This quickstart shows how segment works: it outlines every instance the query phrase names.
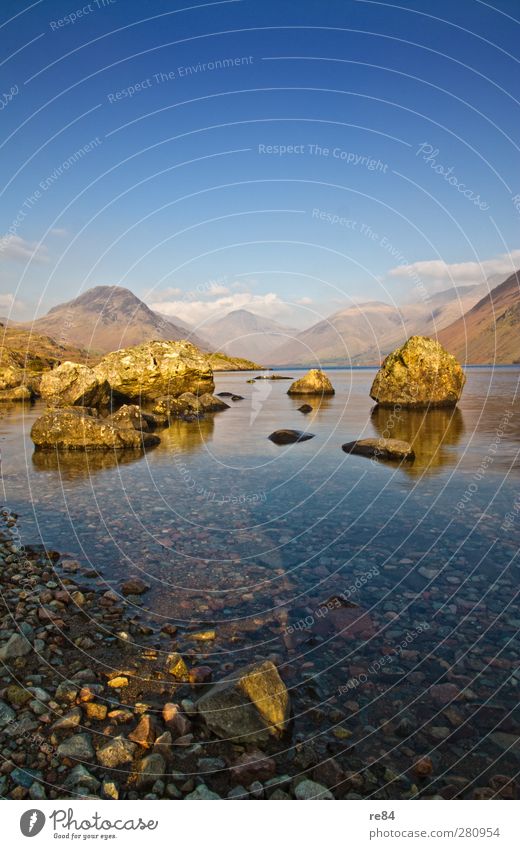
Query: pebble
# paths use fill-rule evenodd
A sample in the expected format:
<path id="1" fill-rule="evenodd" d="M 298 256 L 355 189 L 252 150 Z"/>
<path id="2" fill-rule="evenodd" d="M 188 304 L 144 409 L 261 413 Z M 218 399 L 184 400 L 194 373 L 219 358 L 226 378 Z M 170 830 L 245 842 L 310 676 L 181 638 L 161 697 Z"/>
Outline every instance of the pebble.
<path id="1" fill-rule="evenodd" d="M 324 786 L 316 782 L 309 779 L 304 779 L 297 784 L 294 789 L 294 795 L 297 800 L 318 800 L 320 799 L 333 800 L 334 798 L 333 794 Z"/>
<path id="2" fill-rule="evenodd" d="M 221 798 L 218 794 L 211 791 L 203 784 L 198 784 L 194 791 L 188 794 L 185 798 L 187 800 L 218 800 Z"/>

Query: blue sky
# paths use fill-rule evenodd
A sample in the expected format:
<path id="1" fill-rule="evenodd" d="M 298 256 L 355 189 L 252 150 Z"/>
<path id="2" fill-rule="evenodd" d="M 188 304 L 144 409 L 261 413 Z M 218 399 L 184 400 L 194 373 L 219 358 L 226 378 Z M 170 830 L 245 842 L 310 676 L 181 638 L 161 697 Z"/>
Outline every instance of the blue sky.
<path id="1" fill-rule="evenodd" d="M 198 323 L 241 305 L 293 325 L 309 324 L 352 300 L 403 301 L 425 291 L 478 282 L 495 273 L 506 274 L 520 265 L 519 143 L 518 52 L 520 10 L 514 0 L 491 4 L 474 0 L 389 3 L 330 0 L 202 3 L 122 0 L 42 0 L 33 4 L 9 0 L 1 5 L 2 185 L 0 260 L 0 312 L 25 319 L 98 284 L 123 284 L 164 312 Z"/>

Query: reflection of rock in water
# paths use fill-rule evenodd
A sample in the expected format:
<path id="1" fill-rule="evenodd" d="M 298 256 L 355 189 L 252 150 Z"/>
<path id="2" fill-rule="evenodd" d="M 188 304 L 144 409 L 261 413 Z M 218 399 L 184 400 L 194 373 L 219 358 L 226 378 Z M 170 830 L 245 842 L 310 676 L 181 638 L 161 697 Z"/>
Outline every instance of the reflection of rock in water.
<path id="1" fill-rule="evenodd" d="M 332 396 L 308 396 L 308 402 L 312 408 L 312 410 L 308 415 L 307 423 L 325 413 L 329 410 L 334 408 L 335 402 Z M 303 396 L 288 396 L 293 403 L 293 407 L 295 411 L 299 411 L 302 404 L 302 400 Z"/>
<path id="2" fill-rule="evenodd" d="M 461 411 L 457 408 L 438 408 L 427 411 L 376 407 L 372 411 L 371 420 L 378 435 L 382 437 L 404 440 L 412 445 L 416 458 L 413 464 L 403 464 L 402 468 L 409 476 L 416 476 L 429 471 L 436 471 L 444 466 L 455 462 L 456 454 L 448 449 L 458 444 L 464 432 L 464 423 Z"/>
<path id="3" fill-rule="evenodd" d="M 203 447 L 205 443 L 211 439 L 214 431 L 214 419 L 212 415 L 208 415 L 203 418 L 189 422 L 181 420 L 172 420 L 170 426 L 166 429 L 159 432 L 161 443 L 156 449 L 161 455 L 165 451 L 169 452 L 174 451 L 177 453 L 187 453 L 199 450 Z"/>
<path id="4" fill-rule="evenodd" d="M 32 456 L 32 461 L 34 469 L 40 472 L 56 472 L 62 477 L 68 479 L 77 479 L 94 475 L 98 472 L 107 470 L 119 466 L 137 462 L 142 459 L 144 455 L 142 451 L 124 450 L 113 451 L 109 450 L 101 450 L 99 451 L 35 451 Z"/>

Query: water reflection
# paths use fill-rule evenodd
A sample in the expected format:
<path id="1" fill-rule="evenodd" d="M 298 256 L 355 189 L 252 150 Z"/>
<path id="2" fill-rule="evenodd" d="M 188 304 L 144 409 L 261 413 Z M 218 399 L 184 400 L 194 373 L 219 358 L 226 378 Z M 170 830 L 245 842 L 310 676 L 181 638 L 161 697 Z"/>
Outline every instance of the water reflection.
<path id="1" fill-rule="evenodd" d="M 457 462 L 457 453 L 451 449 L 457 446 L 465 431 L 463 415 L 458 408 L 443 408 L 428 410 L 401 410 L 397 411 L 392 408 L 383 408 L 377 405 L 372 411 L 371 420 L 379 436 L 403 440 L 411 444 L 416 456 L 415 463 L 403 463 L 401 469 L 410 476 L 419 476 L 426 472 L 435 473 L 445 466 Z"/>
<path id="2" fill-rule="evenodd" d="M 119 451 L 35 451 L 32 456 L 33 468 L 39 472 L 57 472 L 62 479 L 73 480 L 87 478 L 99 472 L 134 463 L 142 459 L 144 455 L 142 451 L 127 450 Z"/>
<path id="3" fill-rule="evenodd" d="M 214 415 L 207 415 L 205 418 L 191 422 L 187 422 L 182 420 L 174 420 L 167 429 L 158 432 L 161 442 L 154 452 L 164 456 L 164 452 L 171 452 L 190 453 L 198 451 L 207 442 L 211 440 L 214 430 Z"/>

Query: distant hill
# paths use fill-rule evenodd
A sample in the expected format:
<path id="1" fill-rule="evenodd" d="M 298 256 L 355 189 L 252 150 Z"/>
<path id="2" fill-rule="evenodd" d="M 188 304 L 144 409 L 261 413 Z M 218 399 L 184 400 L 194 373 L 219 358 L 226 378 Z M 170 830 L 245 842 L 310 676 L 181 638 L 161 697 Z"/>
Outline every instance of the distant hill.
<path id="1" fill-rule="evenodd" d="M 264 366 L 244 358 L 235 357 L 231 357 L 221 353 L 208 354 L 211 367 L 214 372 L 231 371 L 256 371 L 263 370 Z"/>
<path id="2" fill-rule="evenodd" d="M 84 350 L 67 345 L 60 345 L 53 339 L 47 336 L 24 329 L 18 326 L 5 326 L 0 323 L 0 368 L 9 366 L 33 372 L 38 372 L 50 368 L 57 363 L 69 360 L 77 362 L 88 362 L 88 352 Z"/>
<path id="3" fill-rule="evenodd" d="M 309 364 L 336 365 L 350 364 L 363 365 L 379 364 L 384 356 L 415 334 L 435 337 L 440 330 L 462 316 L 488 291 L 488 283 L 472 286 L 453 288 L 437 293 L 424 300 L 419 300 L 398 306 L 394 306 L 381 302 L 367 302 L 348 306 L 300 333 L 292 340 L 283 344 L 263 360 L 270 365 L 305 365 Z"/>
<path id="4" fill-rule="evenodd" d="M 175 324 L 173 320 L 165 318 L 152 311 L 147 305 L 126 288 L 115 286 L 96 286 L 75 299 L 52 308 L 46 315 L 30 323 L 19 325 L 54 338 L 61 345 L 73 345 L 85 348 L 93 354 L 103 353 L 153 340 L 167 340 L 176 341 L 187 337 L 186 329 Z M 191 333 L 190 340 L 199 347 L 204 348 L 204 342 Z"/>
<path id="5" fill-rule="evenodd" d="M 289 328 L 274 320 L 257 315 L 245 309 L 239 309 L 231 312 L 223 317 L 204 325 L 203 332 L 214 350 L 221 351 L 233 357 L 253 358 L 265 362 L 273 350 L 281 345 L 287 338 L 296 336 L 299 332 L 293 328 Z"/>
<path id="6" fill-rule="evenodd" d="M 445 348 L 463 362 L 478 364 L 490 363 L 505 364 L 520 361 L 520 272 L 516 272 L 487 294 L 462 317 L 452 323 L 438 334 L 438 339 Z"/>

